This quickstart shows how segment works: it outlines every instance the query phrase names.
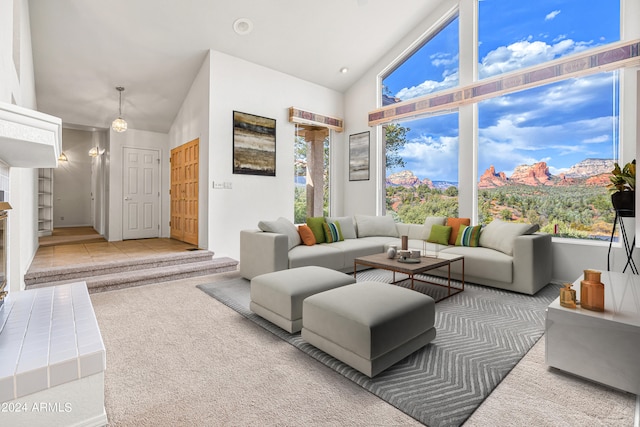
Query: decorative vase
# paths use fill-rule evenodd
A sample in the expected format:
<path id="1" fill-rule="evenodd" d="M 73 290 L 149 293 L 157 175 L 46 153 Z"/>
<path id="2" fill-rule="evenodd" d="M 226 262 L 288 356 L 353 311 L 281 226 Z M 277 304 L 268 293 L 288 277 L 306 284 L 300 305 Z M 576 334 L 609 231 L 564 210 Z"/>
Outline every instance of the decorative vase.
<path id="1" fill-rule="evenodd" d="M 402 237 L 401 235 L 401 249 L 403 250 L 407 250 L 408 248 L 408 237 L 407 235 L 403 235 Z"/>
<path id="2" fill-rule="evenodd" d="M 387 256 L 390 260 L 391 259 L 395 258 L 397 253 L 395 245 L 391 245 L 388 249 L 387 254 Z"/>
<path id="3" fill-rule="evenodd" d="M 565 283 L 564 287 L 560 289 L 560 305 L 564 307 L 569 308 L 576 309 L 576 291 L 572 287 L 572 283 Z"/>
<path id="4" fill-rule="evenodd" d="M 617 213 L 621 217 L 635 217 L 635 191 L 618 191 L 618 192 L 611 194 L 611 198 L 612 204 Z"/>
<path id="5" fill-rule="evenodd" d="M 589 270 L 584 270 L 584 276 L 581 282 L 580 301 L 581 307 L 588 310 L 601 312 L 604 311 L 604 285 L 601 281 L 601 271 Z"/>

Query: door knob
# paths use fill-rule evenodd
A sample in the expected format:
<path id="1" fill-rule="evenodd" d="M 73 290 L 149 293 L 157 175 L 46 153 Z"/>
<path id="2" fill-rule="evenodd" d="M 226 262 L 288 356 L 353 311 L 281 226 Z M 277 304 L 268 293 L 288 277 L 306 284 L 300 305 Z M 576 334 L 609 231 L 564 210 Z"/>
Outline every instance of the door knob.
<path id="1" fill-rule="evenodd" d="M 124 199 L 125 201 L 130 200 L 131 200 L 129 197 L 125 197 Z"/>

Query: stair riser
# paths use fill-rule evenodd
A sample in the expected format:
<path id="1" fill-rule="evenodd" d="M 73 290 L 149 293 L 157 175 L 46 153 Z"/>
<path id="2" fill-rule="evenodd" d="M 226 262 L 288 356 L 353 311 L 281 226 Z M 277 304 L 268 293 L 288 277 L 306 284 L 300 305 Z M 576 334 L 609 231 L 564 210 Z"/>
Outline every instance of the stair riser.
<path id="1" fill-rule="evenodd" d="M 205 253 L 192 256 L 188 258 L 170 258 L 162 260 L 156 260 L 152 259 L 145 262 L 141 262 L 134 264 L 122 264 L 116 263 L 108 266 L 102 265 L 98 267 L 94 267 L 88 266 L 70 271 L 66 272 L 62 271 L 50 270 L 25 275 L 24 279 L 26 286 L 44 283 L 67 281 L 95 276 L 105 275 L 124 272 L 133 272 L 142 270 L 180 265 L 186 265 L 190 263 L 196 263 L 208 261 L 212 259 L 212 253 Z"/>
<path id="2" fill-rule="evenodd" d="M 162 277 L 157 277 L 125 283 L 121 283 L 108 285 L 102 285 L 94 286 L 87 283 L 89 293 L 97 293 L 121 289 L 139 286 L 165 282 L 182 279 L 226 272 L 236 271 L 238 267 L 224 267 L 208 270 L 179 273 Z"/>

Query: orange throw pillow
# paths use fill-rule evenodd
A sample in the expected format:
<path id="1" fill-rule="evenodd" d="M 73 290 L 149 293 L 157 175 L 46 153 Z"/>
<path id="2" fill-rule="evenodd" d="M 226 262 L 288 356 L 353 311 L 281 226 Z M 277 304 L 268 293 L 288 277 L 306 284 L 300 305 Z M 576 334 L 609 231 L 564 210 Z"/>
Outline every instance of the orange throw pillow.
<path id="1" fill-rule="evenodd" d="M 446 225 L 452 227 L 451 236 L 450 234 L 449 243 L 451 245 L 455 245 L 456 239 L 459 231 L 460 225 L 470 226 L 470 218 L 456 218 L 448 217 Z"/>
<path id="2" fill-rule="evenodd" d="M 316 244 L 316 240 L 314 235 L 310 227 L 306 225 L 299 225 L 298 228 L 298 232 L 304 244 L 308 246 L 312 246 Z"/>

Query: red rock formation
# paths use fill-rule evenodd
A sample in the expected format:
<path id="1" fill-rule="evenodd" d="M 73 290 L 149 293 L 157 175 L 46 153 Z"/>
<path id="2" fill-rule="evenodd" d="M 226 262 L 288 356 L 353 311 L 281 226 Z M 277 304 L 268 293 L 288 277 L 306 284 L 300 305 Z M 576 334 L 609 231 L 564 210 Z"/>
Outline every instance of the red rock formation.
<path id="1" fill-rule="evenodd" d="M 590 177 L 586 180 L 585 184 L 589 186 L 601 186 L 605 187 L 611 183 L 610 178 L 613 175 L 610 173 L 603 173 L 605 174 L 601 174 Z"/>
<path id="2" fill-rule="evenodd" d="M 517 166 L 510 178 L 510 182 L 532 186 L 543 185 L 554 185 L 551 181 L 551 176 L 546 162 L 539 162 L 531 166 L 525 165 Z"/>
<path id="3" fill-rule="evenodd" d="M 508 181 L 506 175 L 502 172 L 496 173 L 495 168 L 492 164 L 483 174 L 480 178 L 478 185 L 478 188 L 482 189 L 485 188 L 494 188 L 506 185 Z"/>

